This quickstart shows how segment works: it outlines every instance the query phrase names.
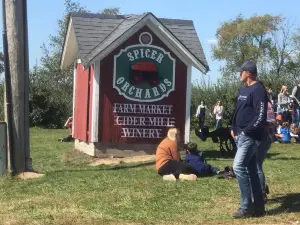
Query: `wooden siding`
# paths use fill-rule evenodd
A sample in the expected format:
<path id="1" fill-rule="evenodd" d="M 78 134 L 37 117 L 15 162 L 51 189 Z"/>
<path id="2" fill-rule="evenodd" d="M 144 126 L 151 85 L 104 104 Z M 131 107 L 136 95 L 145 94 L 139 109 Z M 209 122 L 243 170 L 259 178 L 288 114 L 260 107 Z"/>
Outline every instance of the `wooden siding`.
<path id="1" fill-rule="evenodd" d="M 162 139 L 132 138 L 127 138 L 121 137 L 121 127 L 114 125 L 113 103 L 125 103 L 136 104 L 136 102 L 129 100 L 118 94 L 117 90 L 113 89 L 113 79 L 114 59 L 114 55 L 116 55 L 123 49 L 130 45 L 139 44 L 139 34 L 143 32 L 147 32 L 151 33 L 153 40 L 152 45 L 158 46 L 171 53 L 171 56 L 176 60 L 175 75 L 175 91 L 171 92 L 169 96 L 159 101 L 151 103 L 138 103 L 138 104 L 161 105 L 172 105 L 174 108 L 172 115 L 169 117 L 175 117 L 175 126 L 181 129 L 181 139 L 184 139 L 185 124 L 186 98 L 187 67 L 174 53 L 170 51 L 156 35 L 152 33 L 148 27 L 144 27 L 111 53 L 106 58 L 101 61 L 100 70 L 101 77 L 100 78 L 100 92 L 99 105 L 100 109 L 99 116 L 99 141 L 103 143 L 116 143 L 139 144 L 158 144 Z M 164 137 L 168 128 L 164 127 L 163 130 L 163 135 Z"/>
<path id="2" fill-rule="evenodd" d="M 83 66 L 81 64 L 77 64 L 76 68 L 76 78 L 75 95 L 74 118 L 75 122 L 74 131 L 74 138 L 78 139 L 79 140 L 87 142 L 89 139 L 88 135 L 88 131 L 90 126 L 89 119 L 90 121 L 89 110 L 89 94 L 91 74 L 91 72 L 90 74 L 91 68 L 84 70 Z"/>

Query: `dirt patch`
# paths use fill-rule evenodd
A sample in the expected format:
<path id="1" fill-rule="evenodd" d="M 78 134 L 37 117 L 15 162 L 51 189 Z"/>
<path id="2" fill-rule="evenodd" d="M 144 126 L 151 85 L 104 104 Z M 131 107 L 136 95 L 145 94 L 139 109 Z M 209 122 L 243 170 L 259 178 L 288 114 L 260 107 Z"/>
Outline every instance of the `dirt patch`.
<path id="1" fill-rule="evenodd" d="M 45 175 L 40 173 L 34 172 L 24 172 L 20 174 L 19 173 L 18 178 L 25 180 L 30 179 L 32 179 L 39 178 L 44 176 Z"/>
<path id="2" fill-rule="evenodd" d="M 74 150 L 70 152 L 64 152 L 61 157 L 62 162 L 66 164 L 67 165 L 79 165 L 86 164 L 90 162 L 94 159 L 94 158 L 84 153 L 77 150 Z"/>
<path id="3" fill-rule="evenodd" d="M 121 158 L 104 158 L 92 160 L 94 161 L 90 163 L 91 166 L 106 165 L 116 165 L 122 163 L 135 163 L 146 162 L 150 162 L 155 161 L 155 155 L 145 155 L 141 156 L 137 156 Z"/>

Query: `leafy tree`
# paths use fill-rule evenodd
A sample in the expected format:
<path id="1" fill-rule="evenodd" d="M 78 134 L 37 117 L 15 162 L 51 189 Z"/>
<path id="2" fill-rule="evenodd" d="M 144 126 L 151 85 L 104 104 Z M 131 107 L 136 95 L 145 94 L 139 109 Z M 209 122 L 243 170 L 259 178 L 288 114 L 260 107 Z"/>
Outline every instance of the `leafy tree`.
<path id="1" fill-rule="evenodd" d="M 80 12 L 84 13 L 91 12 L 86 8 L 71 0 L 65 0 L 65 10 L 62 18 L 58 20 L 58 34 L 49 36 L 50 41 L 50 45 L 43 44 L 42 48 L 43 52 L 43 55 L 40 61 L 40 65 L 36 65 L 30 74 L 30 112 L 31 124 L 36 126 L 53 127 L 61 127 L 63 124 L 65 119 L 72 114 L 73 79 L 73 66 L 71 66 L 67 69 L 62 71 L 60 68 L 60 58 L 63 47 L 65 34 L 67 33 L 68 20 L 70 12 Z M 99 13 L 110 14 L 119 14 L 119 8 L 113 8 L 111 9 L 105 9 Z"/>
<path id="2" fill-rule="evenodd" d="M 254 16 L 248 19 L 243 18 L 240 14 L 236 19 L 226 22 L 225 21 L 217 31 L 218 46 L 213 47 L 213 58 L 219 60 L 225 60 L 226 64 L 223 72 L 226 71 L 233 72 L 235 67 L 250 58 L 254 59 L 256 61 L 263 55 L 267 55 L 267 50 L 270 45 L 271 41 L 271 34 L 278 29 L 277 25 L 282 19 L 281 17 L 268 15 L 262 16 Z"/>
<path id="3" fill-rule="evenodd" d="M 107 8 L 102 11 L 100 11 L 100 14 L 113 15 L 118 15 L 119 13 L 119 8 Z"/>
<path id="4" fill-rule="evenodd" d="M 221 26 L 217 31 L 218 45 L 213 48 L 213 55 L 214 59 L 225 61 L 225 67 L 221 69 L 224 76 L 234 76 L 234 68 L 246 60 L 251 58 L 257 62 L 259 67 L 263 74 L 270 74 L 277 79 L 283 74 L 287 73 L 286 67 L 289 63 L 295 53 L 295 49 L 292 44 L 294 35 L 294 25 L 288 20 L 280 16 L 274 16 L 267 14 L 263 16 L 253 16 L 249 18 L 245 18 L 240 15 L 235 19 L 224 23 Z"/>
<path id="5" fill-rule="evenodd" d="M 241 65 L 246 59 L 252 59 L 256 61 L 259 69 L 259 77 L 265 84 L 265 86 L 271 87 L 273 91 L 280 90 L 280 85 L 287 85 L 290 87 L 294 86 L 296 80 L 300 80 L 300 30 L 294 30 L 295 25 L 288 20 L 280 16 L 275 16 L 267 14 L 262 16 L 253 16 L 249 18 L 244 18 L 241 14 L 232 20 L 224 22 L 216 32 L 218 43 L 213 49 L 213 59 L 223 61 L 225 66 L 221 68 L 222 77 L 216 84 L 202 82 L 193 84 L 192 93 L 192 106 L 191 110 L 192 116 L 193 128 L 197 127 L 197 121 L 194 115 L 197 107 L 201 99 L 205 99 L 210 112 L 218 99 L 222 101 L 226 112 L 225 119 L 225 124 L 230 124 L 230 119 L 233 112 L 236 93 L 237 89 L 242 85 L 239 81 L 238 74 L 234 71 L 237 65 Z M 207 117 L 206 123 L 210 126 L 214 126 L 214 118 Z"/>

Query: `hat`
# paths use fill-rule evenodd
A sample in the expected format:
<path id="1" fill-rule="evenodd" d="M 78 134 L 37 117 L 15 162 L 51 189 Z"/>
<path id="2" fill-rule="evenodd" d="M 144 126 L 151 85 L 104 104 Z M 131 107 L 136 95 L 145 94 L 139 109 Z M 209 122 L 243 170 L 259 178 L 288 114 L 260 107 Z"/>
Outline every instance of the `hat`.
<path id="1" fill-rule="evenodd" d="M 192 152 L 195 151 L 197 151 L 197 144 L 192 142 L 190 142 L 186 144 L 185 143 L 184 148 Z"/>
<path id="2" fill-rule="evenodd" d="M 252 60 L 248 60 L 244 62 L 241 66 L 236 69 L 237 72 L 241 72 L 246 71 L 250 72 L 252 74 L 257 74 L 257 67 L 255 63 L 255 62 L 252 61 Z"/>

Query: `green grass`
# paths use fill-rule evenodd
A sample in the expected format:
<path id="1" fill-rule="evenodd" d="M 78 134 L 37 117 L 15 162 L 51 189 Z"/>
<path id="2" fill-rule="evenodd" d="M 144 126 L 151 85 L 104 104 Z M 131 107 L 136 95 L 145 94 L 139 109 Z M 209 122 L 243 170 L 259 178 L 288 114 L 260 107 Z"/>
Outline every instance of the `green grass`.
<path id="1" fill-rule="evenodd" d="M 27 224 L 68 224 L 72 225 L 91 224 L 293 224 L 300 219 L 300 145 L 293 144 L 289 145 L 273 144 L 265 163 L 265 172 L 271 193 L 269 197 L 271 201 L 266 205 L 271 214 L 263 218 L 242 220 L 232 220 L 231 215 L 239 206 L 239 193 L 236 180 L 226 180 L 215 177 L 200 178 L 195 182 L 164 182 L 155 172 L 154 164 L 123 164 L 115 166 L 104 166 L 92 167 L 88 165 L 90 157 L 80 153 L 72 151 L 73 143 L 61 143 L 56 140 L 68 133 L 66 130 L 53 130 L 31 129 L 31 153 L 34 168 L 46 174 L 43 178 L 25 181 L 14 178 L 0 178 L 0 224 L 14 224 L 18 225 Z M 218 150 L 218 145 L 209 141 L 197 143 L 206 154 L 209 163 L 222 168 L 228 165 L 232 165 L 232 158 L 222 158 Z"/>

